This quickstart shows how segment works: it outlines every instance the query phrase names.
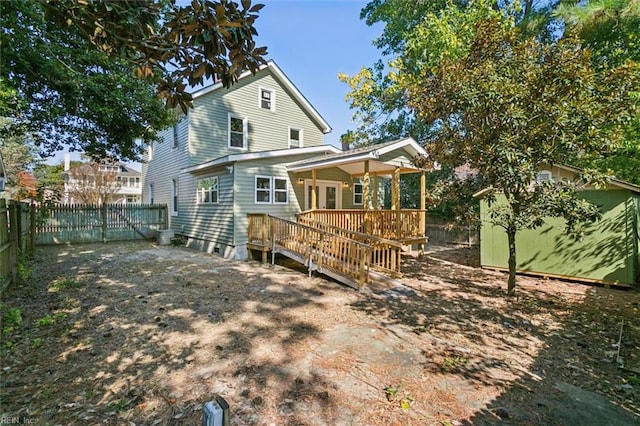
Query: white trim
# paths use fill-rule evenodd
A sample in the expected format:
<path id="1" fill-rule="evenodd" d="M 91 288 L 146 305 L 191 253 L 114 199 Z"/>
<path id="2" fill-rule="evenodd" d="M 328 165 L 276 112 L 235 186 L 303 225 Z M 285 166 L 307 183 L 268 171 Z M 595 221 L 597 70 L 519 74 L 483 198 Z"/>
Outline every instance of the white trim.
<path id="1" fill-rule="evenodd" d="M 272 179 L 272 188 L 273 186 L 272 192 L 273 204 L 279 204 L 283 205 L 289 203 L 289 179 L 285 178 L 273 176 Z M 286 197 L 286 201 L 282 202 L 277 201 L 276 193 L 284 193 Z M 276 186 L 276 180 L 285 181 L 285 189 L 278 189 Z"/>
<path id="2" fill-rule="evenodd" d="M 264 175 L 255 175 L 254 182 L 254 204 L 272 204 L 273 202 L 272 197 L 273 199 L 273 177 Z M 257 183 L 258 179 L 267 179 L 269 182 L 268 195 L 269 193 L 269 201 L 258 201 L 257 193 L 259 189 L 266 193 L 265 188 L 258 188 Z"/>
<path id="3" fill-rule="evenodd" d="M 353 204 L 356 205 L 364 205 L 364 184 L 361 182 L 354 182 L 352 186 L 353 190 Z M 357 193 L 355 190 L 356 185 L 360 185 L 361 187 L 361 192 Z M 361 201 L 360 202 L 356 202 L 355 197 L 357 196 L 355 195 L 360 195 L 361 199 Z"/>
<path id="4" fill-rule="evenodd" d="M 316 184 L 319 188 L 326 188 L 327 186 L 331 186 L 336 188 L 336 205 L 335 209 L 342 209 L 342 181 L 322 180 L 316 179 Z M 312 184 L 313 180 L 307 178 L 304 182 L 304 196 L 305 210 L 309 209 L 311 208 L 308 189 Z M 320 195 L 318 192 L 317 197 L 318 204 L 320 202 Z"/>
<path id="5" fill-rule="evenodd" d="M 170 212 L 171 216 L 178 216 L 178 203 L 179 189 L 179 185 L 178 178 L 172 178 L 171 183 L 171 193 Z"/>
<path id="6" fill-rule="evenodd" d="M 296 149 L 288 149 L 247 153 L 237 154 L 233 154 L 218 158 L 205 163 L 180 170 L 183 173 L 190 173 L 199 171 L 205 169 L 234 162 L 248 161 L 258 159 L 262 159 L 284 157 L 296 155 L 320 153 L 327 153 L 328 150 L 331 153 L 338 153 L 342 151 L 330 145 L 321 145 L 319 146 L 313 146 Z"/>
<path id="7" fill-rule="evenodd" d="M 261 110 L 268 110 L 272 112 L 276 112 L 276 90 L 271 88 L 262 86 L 258 86 L 258 108 Z M 263 108 L 262 105 L 262 92 L 264 91 L 268 92 L 271 94 L 270 103 L 270 108 Z"/>
<path id="8" fill-rule="evenodd" d="M 248 118 L 244 117 L 228 112 L 228 148 L 232 149 L 243 150 L 248 150 Z M 232 136 L 231 127 L 231 120 L 233 119 L 242 120 L 243 131 L 242 136 L 243 140 L 242 141 L 242 147 L 234 146 L 231 143 L 231 134 Z"/>
<path id="9" fill-rule="evenodd" d="M 304 145 L 304 132 L 302 128 L 296 127 L 288 126 L 288 136 L 287 134 L 289 148 L 302 148 Z M 297 130 L 299 134 L 298 145 L 299 146 L 292 147 L 291 140 L 292 142 L 291 135 L 291 130 Z"/>
<path id="10" fill-rule="evenodd" d="M 269 68 L 275 76 L 316 121 L 320 126 L 324 134 L 331 132 L 332 128 L 318 112 L 308 101 L 291 81 L 277 65 L 274 61 L 270 60 L 266 64 L 259 67 L 259 71 Z M 194 100 L 213 91 L 224 87 L 221 82 L 220 82 L 192 93 L 192 99 Z M 240 80 L 253 74 L 249 71 L 245 71 L 237 78 Z"/>
<path id="11" fill-rule="evenodd" d="M 219 194 L 219 190 L 220 180 L 218 176 L 205 176 L 207 177 L 196 178 L 196 205 L 202 205 L 219 204 L 220 197 Z M 206 179 L 215 179 L 216 183 L 216 188 L 215 192 L 216 196 L 216 202 L 210 201 L 208 202 L 204 201 L 200 202 L 199 197 L 201 189 L 199 187 L 199 182 Z M 211 189 L 211 185 L 209 185 L 209 189 L 206 191 L 203 190 L 202 192 L 203 196 L 206 192 L 209 192 L 210 198 L 213 191 Z"/>
<path id="12" fill-rule="evenodd" d="M 349 163 L 362 160 L 374 159 L 378 158 L 370 153 L 366 153 L 355 156 L 340 157 L 327 161 L 320 159 L 316 161 L 307 163 L 303 165 L 299 166 L 288 167 L 287 170 L 290 171 L 304 171 L 313 169 L 320 165 L 324 167 L 335 165 L 343 163 Z"/>

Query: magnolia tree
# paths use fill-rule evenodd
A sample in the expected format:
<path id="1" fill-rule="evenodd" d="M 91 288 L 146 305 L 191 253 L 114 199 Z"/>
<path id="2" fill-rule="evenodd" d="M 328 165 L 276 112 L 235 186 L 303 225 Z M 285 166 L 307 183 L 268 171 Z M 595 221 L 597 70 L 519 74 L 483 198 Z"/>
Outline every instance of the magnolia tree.
<path id="1" fill-rule="evenodd" d="M 618 68 L 604 77 L 595 73 L 589 55 L 575 40 L 568 38 L 549 44 L 540 42 L 536 37 L 523 38 L 509 20 L 491 17 L 475 23 L 471 45 L 462 55 L 441 60 L 428 77 L 415 72 L 421 68 L 414 61 L 408 61 L 413 66 L 405 69 L 399 64 L 398 80 L 407 89 L 407 101 L 421 119 L 433 126 L 435 132 L 426 146 L 432 156 L 448 166 L 467 165 L 479 171 L 487 187 L 490 202 L 500 193 L 504 198 L 505 203 L 490 203 L 489 215 L 491 222 L 505 229 L 508 239 L 509 263 L 508 294 L 515 293 L 516 277 L 516 234 L 518 230 L 540 226 L 546 216 L 565 217 L 569 231 L 578 234 L 582 223 L 598 218 L 598 208 L 579 197 L 577 190 L 586 185 L 606 184 L 606 176 L 588 168 L 574 181 L 550 181 L 536 185 L 536 174 L 544 165 L 565 164 L 576 159 L 601 156 L 616 145 L 624 134 L 623 127 L 636 113 L 638 105 L 631 93 L 640 81 L 637 64 Z"/>
<path id="2" fill-rule="evenodd" d="M 193 0 L 181 6 L 166 0 L 133 1 L 129 0 L 2 0 L 0 4 L 0 116 L 10 118 L 11 126 L 3 126 L 0 130 L 27 133 L 43 153 L 48 155 L 67 146 L 95 158 L 116 158 L 137 161 L 147 144 L 157 140 L 158 132 L 174 124 L 176 120 L 175 110 L 186 111 L 191 104 L 190 90 L 215 78 L 227 87 L 236 81 L 240 73 L 246 70 L 254 72 L 265 62 L 266 48 L 255 46 L 256 29 L 254 25 L 262 5 L 253 5 L 247 0 L 241 2 Z"/>

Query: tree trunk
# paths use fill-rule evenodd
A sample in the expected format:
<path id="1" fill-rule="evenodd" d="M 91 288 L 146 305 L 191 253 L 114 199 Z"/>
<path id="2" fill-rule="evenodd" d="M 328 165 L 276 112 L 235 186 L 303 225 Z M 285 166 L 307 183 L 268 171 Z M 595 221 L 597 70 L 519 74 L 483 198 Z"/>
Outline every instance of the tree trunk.
<path id="1" fill-rule="evenodd" d="M 508 262 L 509 270 L 509 274 L 507 291 L 507 295 L 511 296 L 515 295 L 516 279 L 516 243 L 515 239 L 516 235 L 516 229 L 508 229 L 507 232 L 508 239 L 509 257 Z"/>

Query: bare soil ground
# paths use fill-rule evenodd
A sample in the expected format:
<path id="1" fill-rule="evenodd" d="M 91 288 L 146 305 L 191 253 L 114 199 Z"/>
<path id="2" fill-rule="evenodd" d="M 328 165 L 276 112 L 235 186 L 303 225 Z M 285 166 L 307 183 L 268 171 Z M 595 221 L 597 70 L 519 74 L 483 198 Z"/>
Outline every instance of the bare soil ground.
<path id="1" fill-rule="evenodd" d="M 421 258 L 406 256 L 402 285 L 375 285 L 361 293 L 320 276 L 309 277 L 305 271 L 283 259 L 274 266 L 251 262 L 235 262 L 180 247 L 162 247 L 147 243 L 112 243 L 104 244 L 39 248 L 29 277 L 23 285 L 10 289 L 2 298 L 2 375 L 0 385 L 0 416 L 45 424 L 200 425 L 203 403 L 220 394 L 231 405 L 231 425 L 411 425 L 508 424 L 519 425 L 588 424 L 640 424 L 640 414 L 640 302 L 639 292 L 519 276 L 518 298 L 505 298 L 505 274 L 479 269 L 477 250 L 457 247 L 433 247 Z"/>

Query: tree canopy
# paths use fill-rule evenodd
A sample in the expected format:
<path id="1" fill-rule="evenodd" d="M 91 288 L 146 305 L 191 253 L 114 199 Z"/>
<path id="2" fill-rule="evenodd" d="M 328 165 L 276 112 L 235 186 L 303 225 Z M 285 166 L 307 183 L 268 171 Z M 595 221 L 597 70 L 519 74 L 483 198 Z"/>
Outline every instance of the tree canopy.
<path id="1" fill-rule="evenodd" d="M 253 38 L 257 33 L 254 24 L 262 7 L 245 0 L 240 4 L 225 0 L 215 1 L 195 0 L 185 6 L 175 6 L 172 1 L 58 0 L 10 0 L 1 2 L 1 24 L 0 43 L 3 53 L 0 60 L 0 112 L 11 120 L 11 125 L 29 133 L 38 147 L 47 155 L 59 149 L 65 144 L 92 157 L 137 160 L 145 144 L 155 140 L 159 131 L 175 122 L 175 107 L 186 111 L 192 101 L 188 89 L 214 77 L 229 87 L 243 70 L 256 71 L 263 62 L 266 48 L 256 47 Z"/>
<path id="2" fill-rule="evenodd" d="M 540 226 L 546 216 L 563 216 L 569 231 L 579 236 L 581 224 L 598 216 L 597 208 L 578 197 L 578 190 L 589 185 L 603 185 L 608 177 L 598 169 L 605 159 L 612 158 L 629 139 L 630 130 L 637 125 L 640 109 L 637 94 L 640 83 L 640 67 L 630 54 L 620 53 L 625 60 L 615 62 L 615 66 L 602 67 L 605 49 L 599 51 L 589 46 L 578 29 L 554 14 L 556 2 L 549 2 L 544 9 L 536 9 L 531 1 L 500 2 L 493 0 L 478 0 L 471 2 L 425 2 L 432 7 L 420 17 L 396 8 L 402 0 L 379 0 L 370 3 L 363 13 L 378 20 L 388 20 L 385 34 L 376 41 L 390 57 L 386 64 L 379 63 L 352 77 L 340 76 L 353 89 L 347 96 L 361 125 L 352 135 L 363 143 L 400 136 L 392 132 L 406 132 L 422 142 L 432 158 L 451 172 L 458 166 L 466 166 L 478 171 L 490 202 L 500 193 L 505 203 L 491 203 L 490 214 L 491 222 L 505 228 L 509 243 L 509 294 L 514 293 L 516 262 L 515 237 L 517 230 Z M 537 171 L 546 166 L 579 163 L 585 170 L 572 182 L 552 181 L 536 184 Z M 460 195 L 460 186 L 451 184 L 450 176 L 442 176 Z M 566 32 L 557 33 L 557 23 L 567 24 Z M 414 21 L 412 26 L 404 29 L 396 23 Z"/>

